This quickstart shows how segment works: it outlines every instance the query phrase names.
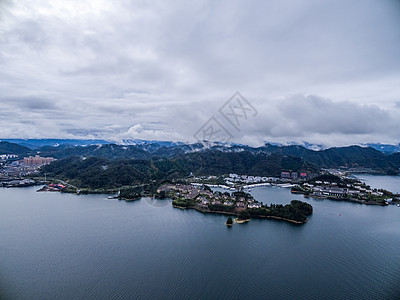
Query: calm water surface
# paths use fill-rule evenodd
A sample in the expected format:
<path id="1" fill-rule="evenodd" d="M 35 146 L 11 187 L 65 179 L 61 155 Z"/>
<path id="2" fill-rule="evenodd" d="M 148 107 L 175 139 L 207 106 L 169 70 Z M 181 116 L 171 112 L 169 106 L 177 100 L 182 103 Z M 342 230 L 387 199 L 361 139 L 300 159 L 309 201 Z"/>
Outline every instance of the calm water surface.
<path id="1" fill-rule="evenodd" d="M 369 185 L 373 188 L 382 188 L 390 191 L 394 193 L 400 193 L 400 176 L 386 176 L 378 175 L 363 174 L 355 176 L 359 179 Z"/>
<path id="2" fill-rule="evenodd" d="M 36 193 L 36 188 L 2 189 L 0 191 L 0 295 L 6 299 L 240 299 L 400 299 L 400 207 L 378 207 L 328 200 L 306 199 L 314 208 L 314 213 L 307 224 L 298 225 L 272 220 L 253 220 L 247 224 L 236 224 L 231 228 L 225 227 L 226 216 L 202 214 L 192 210 L 173 209 L 170 200 L 143 199 L 131 203 L 108 199 L 103 195 L 76 195 L 53 193 Z M 266 203 L 287 203 L 294 199 L 304 200 L 303 195 L 292 195 L 288 189 L 273 187 L 260 187 L 250 191 L 257 199 Z"/>

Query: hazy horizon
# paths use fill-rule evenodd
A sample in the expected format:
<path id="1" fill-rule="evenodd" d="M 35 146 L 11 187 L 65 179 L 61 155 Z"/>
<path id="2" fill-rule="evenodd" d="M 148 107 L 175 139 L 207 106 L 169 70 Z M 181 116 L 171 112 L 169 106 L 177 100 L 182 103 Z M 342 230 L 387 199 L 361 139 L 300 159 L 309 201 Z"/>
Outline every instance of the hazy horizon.
<path id="1" fill-rule="evenodd" d="M 135 145 L 143 143 L 156 143 L 167 144 L 171 143 L 172 145 L 201 143 L 205 146 L 228 146 L 226 147 L 234 146 L 238 146 L 261 147 L 267 145 L 280 146 L 278 147 L 289 146 L 302 146 L 308 149 L 317 151 L 337 147 L 348 147 L 352 146 L 371 147 L 379 150 L 377 146 L 387 147 L 400 147 L 400 142 L 396 144 L 370 143 L 347 144 L 345 145 L 329 146 L 322 144 L 311 144 L 306 141 L 302 142 L 296 142 L 290 141 L 283 143 L 265 141 L 264 143 L 257 145 L 252 145 L 237 143 L 226 143 L 207 141 L 201 141 L 190 143 L 181 141 L 163 140 L 126 139 L 122 140 L 92 139 L 74 139 L 40 138 L 36 139 L 0 138 L 0 142 L 10 142 L 26 146 L 29 148 L 33 148 L 27 145 L 42 141 L 44 143 L 38 143 L 39 147 L 43 145 L 52 145 L 59 142 L 66 141 L 81 142 L 81 144 L 77 144 L 74 146 L 83 146 L 104 144 L 131 145 Z M 396 152 L 398 148 L 389 149 L 391 150 L 381 148 L 380 151 Z M 67 143 L 62 143 L 60 145 L 69 144 Z"/>

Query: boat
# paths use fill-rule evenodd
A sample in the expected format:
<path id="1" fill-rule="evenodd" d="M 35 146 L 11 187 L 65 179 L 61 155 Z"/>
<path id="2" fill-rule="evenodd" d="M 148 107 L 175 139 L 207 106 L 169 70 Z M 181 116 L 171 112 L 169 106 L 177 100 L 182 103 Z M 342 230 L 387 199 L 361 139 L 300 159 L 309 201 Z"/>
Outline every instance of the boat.
<path id="1" fill-rule="evenodd" d="M 108 196 L 108 199 L 118 199 L 120 196 L 120 189 L 117 194 L 113 196 Z"/>

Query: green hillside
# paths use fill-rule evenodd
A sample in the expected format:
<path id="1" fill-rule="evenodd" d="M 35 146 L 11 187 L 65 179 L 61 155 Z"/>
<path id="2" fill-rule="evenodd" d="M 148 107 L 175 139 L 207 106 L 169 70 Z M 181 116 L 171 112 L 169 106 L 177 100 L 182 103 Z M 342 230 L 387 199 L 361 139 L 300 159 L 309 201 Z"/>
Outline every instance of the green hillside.
<path id="1" fill-rule="evenodd" d="M 32 152 L 32 150 L 26 147 L 16 144 L 4 141 L 0 141 L 0 155 L 5 154 L 11 154 L 24 155 Z"/>

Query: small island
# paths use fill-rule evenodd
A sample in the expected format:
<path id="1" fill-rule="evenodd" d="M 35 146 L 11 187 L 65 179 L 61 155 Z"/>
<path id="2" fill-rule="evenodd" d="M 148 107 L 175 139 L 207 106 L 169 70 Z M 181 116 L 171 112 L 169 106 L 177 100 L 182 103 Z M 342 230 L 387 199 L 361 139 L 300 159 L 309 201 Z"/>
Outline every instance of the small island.
<path id="1" fill-rule="evenodd" d="M 225 224 L 229 227 L 231 227 L 233 225 L 233 221 L 232 217 L 228 217 L 228 218 Z"/>

